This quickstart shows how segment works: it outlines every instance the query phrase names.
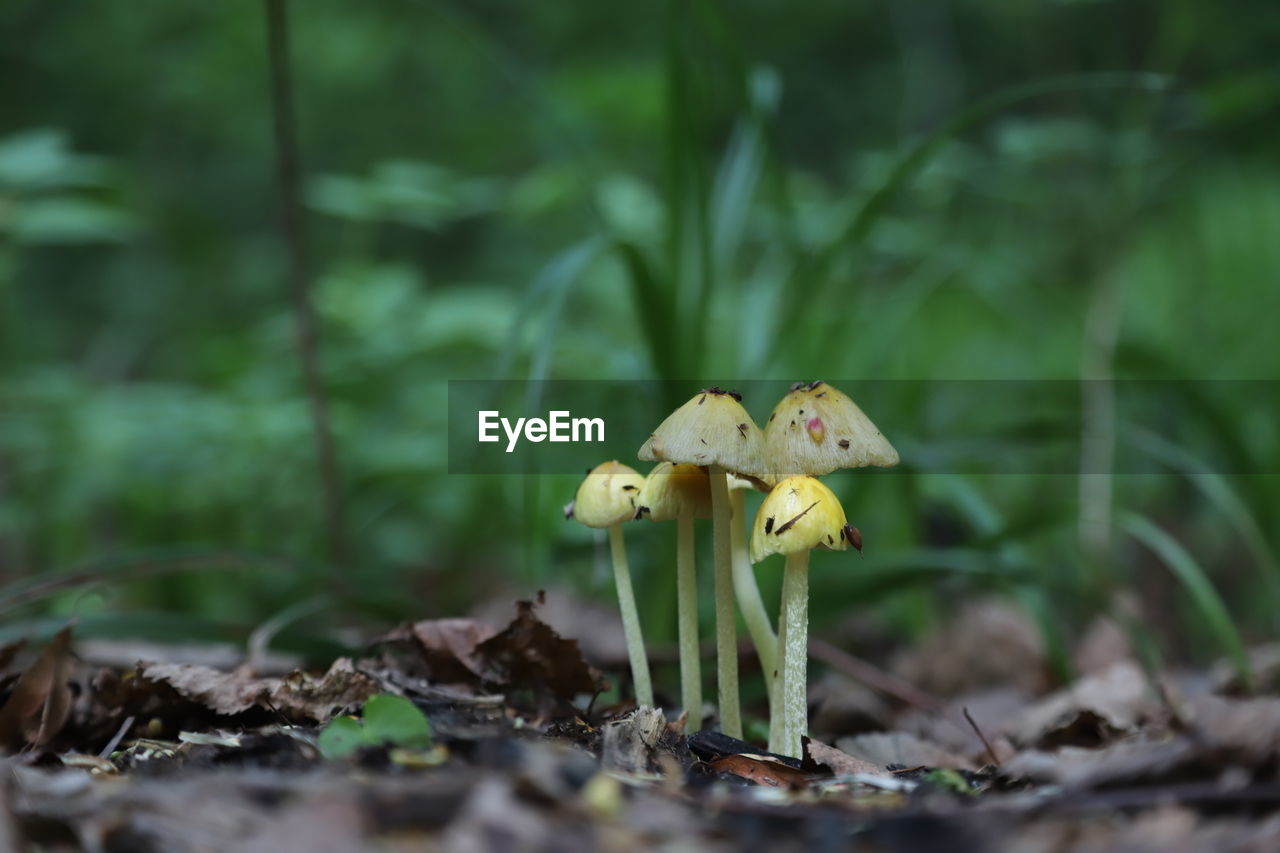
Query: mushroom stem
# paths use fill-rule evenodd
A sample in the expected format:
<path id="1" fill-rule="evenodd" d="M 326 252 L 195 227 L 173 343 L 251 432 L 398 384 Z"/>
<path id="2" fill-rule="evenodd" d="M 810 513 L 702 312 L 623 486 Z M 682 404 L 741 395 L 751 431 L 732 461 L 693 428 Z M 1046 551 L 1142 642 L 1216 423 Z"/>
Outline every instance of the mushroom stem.
<path id="1" fill-rule="evenodd" d="M 702 693 L 698 623 L 693 516 L 681 515 L 677 520 L 677 570 L 678 624 L 682 702 L 687 716 L 686 731 L 700 731 L 702 720 Z"/>
<path id="2" fill-rule="evenodd" d="M 745 500 L 744 489 L 731 490 L 731 519 L 730 532 L 732 552 L 733 578 L 737 602 L 758 655 L 769 698 L 771 726 L 774 715 L 775 703 L 774 699 L 777 638 L 774 632 L 749 558 L 745 530 Z"/>
<path id="3" fill-rule="evenodd" d="M 809 549 L 804 549 L 787 555 L 782 592 L 782 607 L 780 622 L 785 627 L 779 646 L 783 662 L 780 688 L 782 719 L 781 748 L 777 750 L 780 754 L 802 759 L 802 737 L 807 731 L 807 689 L 808 577 Z"/>
<path id="4" fill-rule="evenodd" d="M 773 680 L 770 695 L 770 712 L 768 750 L 779 755 L 783 747 L 783 716 L 781 695 L 783 656 L 781 651 L 785 646 L 787 634 L 787 624 L 785 607 L 782 607 L 779 614 L 777 639 L 774 651 L 774 660 L 775 666 L 772 673 Z"/>
<path id="5" fill-rule="evenodd" d="M 620 523 L 609 526 L 609 534 L 615 581 L 637 703 L 641 705 L 654 706 L 654 701 L 650 675 L 636 603 Z"/>
<path id="6" fill-rule="evenodd" d="M 709 470 L 712 504 L 715 568 L 715 582 L 719 710 L 722 732 L 734 738 L 742 738 L 742 729 L 738 688 L 738 670 L 736 629 L 734 605 L 730 532 L 731 515 L 726 471 L 721 465 L 711 464 Z"/>

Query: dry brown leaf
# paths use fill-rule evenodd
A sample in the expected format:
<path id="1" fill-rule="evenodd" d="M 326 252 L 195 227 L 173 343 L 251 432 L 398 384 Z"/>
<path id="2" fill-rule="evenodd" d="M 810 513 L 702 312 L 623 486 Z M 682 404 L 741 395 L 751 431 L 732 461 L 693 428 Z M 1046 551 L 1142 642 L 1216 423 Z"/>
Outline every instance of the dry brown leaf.
<path id="1" fill-rule="evenodd" d="M 283 678 L 258 678 L 242 668 L 228 673 L 201 665 L 162 664 L 143 664 L 140 668 L 141 676 L 149 681 L 168 685 L 184 698 L 221 715 L 235 715 L 257 708 L 277 711 L 292 719 L 303 718 L 323 723 L 337 714 L 354 709 L 379 690 L 372 679 L 355 669 L 349 658 L 339 658 L 322 677 L 314 677 L 298 670 Z"/>
<path id="2" fill-rule="evenodd" d="M 539 593 L 537 617 L 563 636 L 570 636 L 577 640 L 584 659 L 593 666 L 607 668 L 627 665 L 629 659 L 625 635 L 616 603 L 612 606 L 579 596 L 568 590 L 551 587 Z M 501 625 L 509 620 L 512 601 L 519 597 L 515 595 L 494 596 L 470 614 L 486 625 Z"/>
<path id="3" fill-rule="evenodd" d="M 70 712 L 72 699 L 69 683 L 71 660 L 71 627 L 68 626 L 57 633 L 46 648 L 18 680 L 4 706 L 0 708 L 0 745 L 15 746 L 23 743 L 38 746 L 46 744 L 63 729 Z"/>
<path id="4" fill-rule="evenodd" d="M 265 697 L 271 685 L 243 670 L 238 670 L 228 673 L 202 665 L 162 664 L 153 663 L 140 665 L 141 676 L 149 681 L 166 684 L 174 689 L 180 696 L 222 715 L 233 715 L 242 713 L 260 704 Z"/>
<path id="5" fill-rule="evenodd" d="M 1185 766 L 1198 760 L 1200 750 L 1187 739 L 1155 740 L 1140 738 L 1118 742 L 1098 749 L 1068 746 L 1053 751 L 1029 750 L 1019 753 L 1004 763 L 1002 771 L 1012 778 L 1025 779 L 1040 783 L 1061 785 L 1076 790 L 1172 780 Z"/>
<path id="6" fill-rule="evenodd" d="M 324 722 L 339 714 L 354 711 L 372 696 L 380 692 L 379 686 L 373 679 L 356 669 L 351 658 L 338 658 L 323 675 L 318 678 L 297 670 L 280 680 L 269 696 L 270 706 L 292 719 L 303 718 Z"/>
<path id="7" fill-rule="evenodd" d="M 548 692 L 566 702 L 578 694 L 594 694 L 605 688 L 605 683 L 597 671 L 586 663 L 575 640 L 562 638 L 557 632 L 536 617 L 533 602 L 521 601 L 517 603 L 517 616 L 503 631 L 476 646 L 476 655 L 483 663 L 486 679 L 504 688 L 524 688 L 539 693 Z"/>
<path id="8" fill-rule="evenodd" d="M 688 752 L 683 739 L 669 727 L 661 710 L 645 706 L 605 725 L 602 730 L 601 749 L 601 763 L 605 768 L 632 773 L 657 773 L 662 769 L 663 757 Z"/>
<path id="9" fill-rule="evenodd" d="M 708 766 L 716 774 L 727 773 L 763 786 L 782 788 L 796 788 L 806 786 L 810 781 L 810 774 L 805 771 L 772 759 L 742 754 L 722 756 L 711 761 Z"/>
<path id="10" fill-rule="evenodd" d="M 1118 737 L 1134 732 L 1141 723 L 1163 719 L 1165 715 L 1157 700 L 1153 697 L 1143 671 L 1131 661 L 1123 661 L 1098 674 L 1086 677 L 1029 707 L 1011 734 L 1018 743 L 1043 749 L 1069 745 L 1090 747 L 1101 745 Z"/>
<path id="11" fill-rule="evenodd" d="M 420 652 L 429 677 L 437 683 L 465 683 L 474 684 L 487 679 L 489 675 L 482 661 L 476 656 L 476 646 L 498 634 L 496 630 L 488 623 L 472 619 L 447 619 L 425 620 L 400 627 L 381 638 L 383 642 L 411 640 Z"/>
<path id="12" fill-rule="evenodd" d="M 839 740 L 836 745 L 847 753 L 882 768 L 892 765 L 908 767 L 931 767 L 967 770 L 976 769 L 973 763 L 965 758 L 950 752 L 937 745 L 906 732 L 886 732 L 865 734 Z"/>
<path id="13" fill-rule="evenodd" d="M 805 762 L 830 771 L 836 775 L 866 774 L 870 775 L 887 776 L 891 775 L 883 766 L 847 753 L 842 750 L 812 739 L 807 739 L 805 743 Z"/>

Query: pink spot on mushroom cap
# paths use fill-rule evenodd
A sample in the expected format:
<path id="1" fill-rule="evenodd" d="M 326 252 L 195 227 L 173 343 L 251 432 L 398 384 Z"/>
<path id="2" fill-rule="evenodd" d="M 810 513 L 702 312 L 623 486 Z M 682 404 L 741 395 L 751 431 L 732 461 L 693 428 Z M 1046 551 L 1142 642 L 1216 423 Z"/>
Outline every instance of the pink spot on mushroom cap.
<path id="1" fill-rule="evenodd" d="M 812 417 L 806 424 L 806 429 L 812 440 L 816 443 L 821 443 L 825 435 L 825 427 L 820 417 Z"/>

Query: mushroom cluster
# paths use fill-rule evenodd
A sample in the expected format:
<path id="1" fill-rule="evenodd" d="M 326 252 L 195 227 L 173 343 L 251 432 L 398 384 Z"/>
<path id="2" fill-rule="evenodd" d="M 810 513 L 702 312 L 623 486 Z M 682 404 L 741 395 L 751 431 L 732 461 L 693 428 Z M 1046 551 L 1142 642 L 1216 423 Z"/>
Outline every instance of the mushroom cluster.
<path id="1" fill-rule="evenodd" d="M 774 409 L 763 431 L 752 420 L 737 393 L 714 387 L 701 391 L 663 420 L 639 449 L 639 459 L 659 463 L 646 477 L 613 460 L 590 471 L 565 514 L 593 527 L 608 528 L 637 702 L 651 705 L 654 698 L 619 525 L 632 518 L 677 522 L 676 572 L 682 701 L 690 730 L 701 728 L 702 708 L 694 558 L 694 519 L 711 517 L 713 525 L 718 705 L 721 731 L 741 739 L 735 602 L 742 614 L 764 672 L 770 705 L 770 751 L 799 758 L 807 721 L 806 691 L 809 551 L 862 549 L 861 534 L 847 520 L 837 497 L 816 478 L 840 468 L 896 465 L 899 455 L 851 398 L 822 381 L 795 384 Z M 777 553 L 787 557 L 776 635 L 751 565 Z M 744 493 L 750 487 L 767 493 L 751 528 L 748 547 Z"/>

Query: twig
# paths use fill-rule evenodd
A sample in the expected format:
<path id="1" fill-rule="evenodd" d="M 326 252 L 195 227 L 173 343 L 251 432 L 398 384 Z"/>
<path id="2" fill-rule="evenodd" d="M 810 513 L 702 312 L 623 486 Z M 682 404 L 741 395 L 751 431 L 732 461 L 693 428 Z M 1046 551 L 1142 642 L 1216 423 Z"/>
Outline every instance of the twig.
<path id="1" fill-rule="evenodd" d="M 100 752 L 98 758 L 109 758 L 112 753 L 122 740 L 135 721 L 136 717 L 130 714 L 123 722 L 112 738 Z"/>
<path id="2" fill-rule="evenodd" d="M 309 399 L 316 455 L 321 479 L 323 504 L 327 530 L 329 558 L 335 567 L 346 564 L 349 551 L 340 474 L 333 437 L 327 397 L 319 364 L 319 337 L 314 308 L 311 301 L 308 258 L 300 201 L 300 162 L 294 119 L 293 93 L 289 62 L 289 42 L 286 0 L 264 0 L 266 19 L 276 151 L 276 168 L 280 194 L 282 234 L 288 250 L 290 286 L 298 355 L 302 365 L 306 391 Z"/>
<path id="3" fill-rule="evenodd" d="M 993 764 L 999 769 L 1002 765 L 990 743 L 970 713 L 967 706 L 962 708 L 963 715 L 970 725 L 977 736 L 983 744 Z"/>

